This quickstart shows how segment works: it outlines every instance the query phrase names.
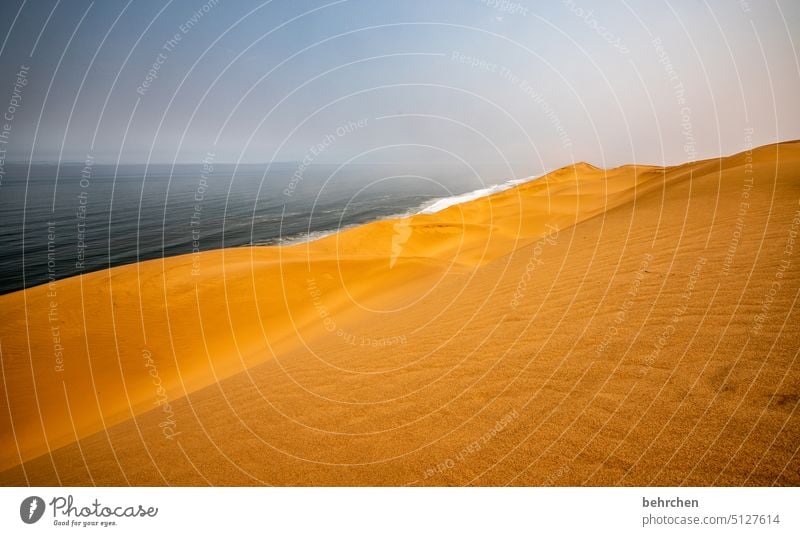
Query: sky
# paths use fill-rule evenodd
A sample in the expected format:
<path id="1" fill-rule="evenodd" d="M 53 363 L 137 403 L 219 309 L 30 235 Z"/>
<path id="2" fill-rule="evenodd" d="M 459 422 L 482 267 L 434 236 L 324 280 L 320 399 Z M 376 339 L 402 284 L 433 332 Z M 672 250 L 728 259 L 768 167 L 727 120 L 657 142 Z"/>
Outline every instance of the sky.
<path id="1" fill-rule="evenodd" d="M 315 1 L 305 0 L 240 1 L 222 0 L 41 1 L 3 0 L 0 4 L 0 109 L 7 113 L 0 121 L 5 162 L 73 161 L 155 163 L 306 161 L 310 163 L 388 163 L 406 161 L 497 166 L 506 175 L 538 174 L 579 160 L 610 168 L 624 163 L 673 164 L 741 152 L 750 146 L 800 138 L 800 1 L 625 0 L 621 2 L 504 0 Z"/>

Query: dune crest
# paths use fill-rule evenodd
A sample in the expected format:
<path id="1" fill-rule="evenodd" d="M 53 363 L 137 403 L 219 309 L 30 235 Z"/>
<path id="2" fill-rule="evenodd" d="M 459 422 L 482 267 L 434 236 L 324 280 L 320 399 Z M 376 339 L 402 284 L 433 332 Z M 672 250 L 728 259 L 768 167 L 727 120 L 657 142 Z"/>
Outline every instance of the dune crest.
<path id="1" fill-rule="evenodd" d="M 587 366 L 605 370 L 584 443 L 572 438 L 576 452 L 591 445 L 591 465 L 570 464 L 570 478 L 598 483 L 589 467 L 604 467 L 592 441 L 628 441 L 610 410 L 647 399 L 627 382 L 639 372 L 607 368 L 605 347 L 632 348 L 629 358 L 652 353 L 652 334 L 663 328 L 648 324 L 646 303 L 667 310 L 676 305 L 699 255 L 708 260 L 700 276 L 704 298 L 684 305 L 691 312 L 669 344 L 693 344 L 681 328 L 714 315 L 701 301 L 729 291 L 731 280 L 753 295 L 739 305 L 726 301 L 724 322 L 746 327 L 758 307 L 760 290 L 747 290 L 753 277 L 771 278 L 800 193 L 800 143 L 788 142 L 729 157 L 664 168 L 633 165 L 604 170 L 581 162 L 506 190 L 432 213 L 370 223 L 304 244 L 228 249 L 122 266 L 0 296 L 4 322 L 0 327 L 4 395 L 0 423 L 0 469 L 3 482 L 49 482 L 65 473 L 68 481 L 88 482 L 94 460 L 108 460 L 108 445 L 132 449 L 142 464 L 199 433 L 200 415 L 241 407 L 244 413 L 265 404 L 263 392 L 253 393 L 250 385 L 264 386 L 283 419 L 289 414 L 304 426 L 273 438 L 281 419 L 264 427 L 277 460 L 261 477 L 245 455 L 236 459 L 249 467 L 242 482 L 313 483 L 411 483 L 414 476 L 393 468 L 383 480 L 351 468 L 338 475 L 322 470 L 309 482 L 292 470 L 295 457 L 349 467 L 366 461 L 348 451 L 354 447 L 372 464 L 424 448 L 426 432 L 416 426 L 459 390 L 448 382 L 493 380 L 472 397 L 485 405 L 500 395 L 505 412 L 477 418 L 481 430 L 497 420 L 510 430 L 496 433 L 509 452 L 527 435 L 525 398 L 536 392 L 514 382 L 529 369 L 520 361 L 496 369 L 492 363 L 516 352 L 545 352 L 536 386 L 555 397 L 575 382 L 591 381 Z M 726 277 L 721 270 L 735 230 L 745 164 L 751 166 L 757 180 L 747 214 L 747 238 L 742 237 Z M 413 396 L 420 389 L 435 389 L 429 400 L 414 406 L 383 404 L 370 414 L 371 401 Z M 632 294 L 630 278 L 638 269 L 644 274 L 628 309 L 598 289 L 614 286 L 617 292 Z M 491 466 L 469 469 L 459 469 L 489 483 L 504 482 L 513 476 Z M 784 348 L 798 344 L 797 328 L 766 322 Z M 429 423 L 430 430 L 464 419 L 481 408 L 465 406 Z M 319 389 L 303 386 L 282 398 L 291 386 L 280 380 L 284 365 Z M 627 478 L 635 462 L 612 459 L 604 478 Z M 486 362 L 448 378 L 446 370 L 472 358 L 477 346 Z M 74 458 L 78 446 L 87 474 L 66 470 L 53 453 Z M 321 431 L 358 435 L 357 448 L 334 438 L 307 435 Z M 786 301 L 799 284 L 794 265 L 782 281 Z M 434 470 L 428 483 L 461 482 L 458 470 L 444 475 Z M 630 333 L 608 337 L 616 315 L 624 316 Z M 430 449 L 420 454 L 417 477 L 436 464 Z M 171 479 L 194 483 L 191 469 L 177 467 Z M 553 428 L 539 437 L 542 447 L 564 438 Z M 549 345 L 558 341 L 572 358 L 567 366 Z M 560 462 L 547 459 L 536 475 L 552 475 Z M 406 430 L 389 433 L 396 448 L 383 445 L 380 430 Z M 567 324 L 553 323 L 576 308 L 582 311 Z M 798 418 L 790 416 L 781 430 L 798 431 Z M 217 410 L 190 402 L 216 399 Z M 338 408 L 323 420 L 327 400 Z M 450 439 L 466 441 L 468 426 Z M 633 439 L 653 439 L 636 427 Z M 554 374 L 562 384 L 539 385 Z M 513 458 L 515 470 L 524 471 L 523 458 Z M 150 473 L 134 482 L 160 482 Z M 464 348 L 452 341 L 464 329 Z M 704 327 L 710 338 L 724 327 Z M 774 384 L 791 395 L 795 385 Z M 797 315 L 787 303 L 781 315 Z M 797 365 L 785 365 L 796 381 Z M 697 357 L 714 348 L 693 349 Z M 699 363 L 689 367 L 704 378 Z M 768 403 L 759 398 L 753 412 Z M 643 462 L 665 462 L 654 455 Z M 630 386 L 634 399 L 622 397 Z M 659 357 L 650 366 L 666 366 Z M 675 482 L 667 471 L 662 482 Z"/>

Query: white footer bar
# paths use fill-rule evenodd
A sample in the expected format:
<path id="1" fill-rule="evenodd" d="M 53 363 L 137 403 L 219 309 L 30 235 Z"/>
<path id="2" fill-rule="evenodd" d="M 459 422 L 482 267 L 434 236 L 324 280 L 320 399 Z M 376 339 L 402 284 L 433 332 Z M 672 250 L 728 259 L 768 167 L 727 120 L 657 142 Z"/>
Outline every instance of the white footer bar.
<path id="1" fill-rule="evenodd" d="M 800 488 L 112 488 L 1 488 L 0 534 L 95 534 L 122 535 L 165 534 L 171 531 L 197 530 L 200 534 L 237 533 L 335 535 L 509 534 L 709 534 L 800 535 Z"/>

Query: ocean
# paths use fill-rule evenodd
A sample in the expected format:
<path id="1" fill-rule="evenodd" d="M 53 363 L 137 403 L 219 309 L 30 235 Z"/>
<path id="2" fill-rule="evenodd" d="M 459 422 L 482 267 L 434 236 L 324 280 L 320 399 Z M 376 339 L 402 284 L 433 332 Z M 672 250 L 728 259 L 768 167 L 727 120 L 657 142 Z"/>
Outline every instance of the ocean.
<path id="1" fill-rule="evenodd" d="M 90 161 L 78 163 L 7 164 L 0 188 L 0 293 L 6 293 L 75 275 L 139 261 L 226 247 L 285 244 L 310 240 L 338 230 L 383 218 L 441 209 L 449 200 L 468 200 L 470 191 L 480 195 L 514 183 L 489 170 L 432 164 L 299 165 L 295 163 L 252 164 L 242 165 L 205 163 L 170 165 L 105 165 Z"/>

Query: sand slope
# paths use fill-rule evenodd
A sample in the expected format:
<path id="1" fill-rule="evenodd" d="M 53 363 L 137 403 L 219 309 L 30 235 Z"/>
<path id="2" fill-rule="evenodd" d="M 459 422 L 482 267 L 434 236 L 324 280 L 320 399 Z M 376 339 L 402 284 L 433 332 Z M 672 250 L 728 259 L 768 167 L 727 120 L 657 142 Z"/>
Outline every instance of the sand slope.
<path id="1" fill-rule="evenodd" d="M 759 148 L 750 153 L 674 167 L 626 166 L 606 171 L 584 164 L 569 166 L 530 183 L 433 214 L 373 223 L 305 244 L 279 248 L 239 248 L 124 266 L 0 297 L 3 398 L 0 419 L 0 482 L 7 484 L 416 484 L 553 484 L 799 484 L 800 325 L 796 304 L 800 283 L 795 237 L 800 226 L 800 144 L 792 142 Z M 63 347 L 63 370 L 56 370 L 56 345 Z"/>

